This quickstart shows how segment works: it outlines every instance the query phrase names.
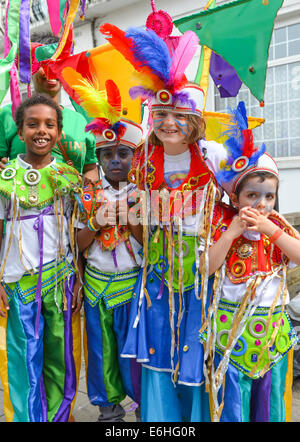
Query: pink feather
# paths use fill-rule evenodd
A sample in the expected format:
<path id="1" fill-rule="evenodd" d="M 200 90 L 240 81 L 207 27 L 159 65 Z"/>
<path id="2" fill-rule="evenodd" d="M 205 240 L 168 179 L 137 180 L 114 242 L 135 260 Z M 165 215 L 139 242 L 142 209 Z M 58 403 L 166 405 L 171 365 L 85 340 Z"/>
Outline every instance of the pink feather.
<path id="1" fill-rule="evenodd" d="M 177 84 L 181 83 L 182 79 L 183 79 L 185 70 L 190 63 L 197 49 L 199 41 L 198 36 L 192 31 L 187 31 L 180 37 L 179 42 L 175 50 L 172 58 L 172 62 L 170 70 L 169 83 L 171 86 L 173 83 L 175 90 Z"/>
<path id="2" fill-rule="evenodd" d="M 107 120 L 103 118 L 96 118 L 86 125 L 85 130 L 86 132 L 90 131 L 94 133 L 96 135 L 102 135 L 103 131 L 108 128 L 110 127 L 110 122 Z"/>

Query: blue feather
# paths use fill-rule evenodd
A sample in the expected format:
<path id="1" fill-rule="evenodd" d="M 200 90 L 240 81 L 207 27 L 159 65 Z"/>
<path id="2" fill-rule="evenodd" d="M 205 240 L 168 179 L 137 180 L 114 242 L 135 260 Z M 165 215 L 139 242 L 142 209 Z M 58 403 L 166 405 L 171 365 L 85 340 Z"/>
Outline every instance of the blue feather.
<path id="1" fill-rule="evenodd" d="M 172 62 L 169 50 L 164 41 L 153 31 L 149 29 L 146 30 L 142 28 L 129 28 L 126 32 L 126 38 L 129 38 L 133 40 L 134 57 L 140 62 L 141 66 L 148 66 L 152 71 L 155 74 L 162 80 L 167 83 Z"/>
<path id="2" fill-rule="evenodd" d="M 242 135 L 242 130 L 248 129 L 248 122 L 247 113 L 244 101 L 240 101 L 236 109 L 228 108 L 227 110 L 229 114 L 231 117 L 230 121 L 232 122 L 226 126 L 230 129 L 224 131 L 222 135 L 225 135 L 229 137 L 234 137 L 238 139 L 242 143 L 243 140 Z"/>
<path id="3" fill-rule="evenodd" d="M 233 180 L 240 173 L 235 171 L 230 167 L 236 159 L 242 155 L 244 142 L 243 130 L 248 129 L 248 121 L 246 109 L 244 102 L 239 102 L 239 103 L 236 109 L 228 109 L 231 116 L 231 125 L 227 126 L 231 128 L 222 134 L 230 137 L 225 142 L 228 151 L 228 155 L 226 163 L 229 168 L 222 169 L 215 175 L 217 182 L 221 185 L 226 182 Z M 255 149 L 249 158 L 248 168 L 255 165 L 266 150 L 264 142 L 261 147 L 256 152 Z"/>
<path id="4" fill-rule="evenodd" d="M 234 138 L 236 137 L 232 137 L 228 139 L 227 139 L 224 144 L 225 144 L 231 157 L 234 159 L 242 155 L 242 148 L 243 144 L 239 141 L 241 140 Z"/>

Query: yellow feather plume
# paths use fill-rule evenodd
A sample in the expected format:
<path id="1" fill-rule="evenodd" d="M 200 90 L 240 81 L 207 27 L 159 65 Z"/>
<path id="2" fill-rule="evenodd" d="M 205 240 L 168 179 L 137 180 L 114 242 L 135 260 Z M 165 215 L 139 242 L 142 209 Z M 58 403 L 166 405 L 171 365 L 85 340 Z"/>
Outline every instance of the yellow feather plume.
<path id="1" fill-rule="evenodd" d="M 163 81 L 162 81 L 156 76 L 152 76 L 145 74 L 147 73 L 139 72 L 135 71 L 132 75 L 131 80 L 137 85 L 141 86 L 146 89 L 149 89 L 153 91 L 157 91 L 165 88 Z"/>
<path id="2" fill-rule="evenodd" d="M 78 95 L 80 100 L 80 104 L 91 118 L 104 118 L 108 120 L 113 124 L 119 121 L 120 115 L 116 109 L 107 102 L 107 93 L 103 90 L 99 90 L 99 84 L 97 78 L 93 78 L 92 82 L 86 79 L 79 73 L 71 67 L 67 67 L 61 72 L 65 80 L 69 85 Z"/>

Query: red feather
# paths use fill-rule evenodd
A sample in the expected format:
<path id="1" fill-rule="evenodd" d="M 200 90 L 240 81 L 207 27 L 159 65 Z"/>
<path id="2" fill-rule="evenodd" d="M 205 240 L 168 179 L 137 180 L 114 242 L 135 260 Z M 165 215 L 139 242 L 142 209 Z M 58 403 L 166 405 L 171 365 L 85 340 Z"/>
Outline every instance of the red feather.
<path id="1" fill-rule="evenodd" d="M 104 23 L 106 24 L 101 25 L 99 29 L 101 33 L 107 36 L 106 40 L 126 58 L 138 71 L 138 65 L 134 58 L 132 51 L 133 44 L 131 39 L 125 37 L 125 31 L 123 31 L 117 27 L 108 23 Z"/>
<path id="2" fill-rule="evenodd" d="M 257 148 L 254 147 L 253 134 L 251 129 L 246 129 L 242 131 L 244 139 L 243 149 L 242 150 L 242 155 L 250 158 L 257 149 Z"/>
<path id="3" fill-rule="evenodd" d="M 110 105 L 120 114 L 121 112 L 121 95 L 119 90 L 117 86 L 114 82 L 113 80 L 107 80 L 105 83 L 106 90 L 107 94 L 107 100 Z"/>
<path id="4" fill-rule="evenodd" d="M 125 135 L 127 129 L 126 127 L 122 125 L 122 127 L 121 125 L 118 131 L 118 137 L 121 138 Z"/>
<path id="5" fill-rule="evenodd" d="M 99 135 L 101 136 L 104 130 L 110 127 L 110 121 L 104 118 L 96 118 L 86 125 L 85 131 L 92 131 L 95 135 Z"/>

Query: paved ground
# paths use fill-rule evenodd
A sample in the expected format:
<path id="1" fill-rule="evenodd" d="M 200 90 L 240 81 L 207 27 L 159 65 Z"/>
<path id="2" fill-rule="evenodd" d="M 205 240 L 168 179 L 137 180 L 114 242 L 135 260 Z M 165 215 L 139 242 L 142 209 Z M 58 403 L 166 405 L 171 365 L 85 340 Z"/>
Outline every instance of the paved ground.
<path id="1" fill-rule="evenodd" d="M 73 413 L 74 417 L 77 422 L 96 422 L 99 415 L 99 411 L 97 407 L 90 405 L 87 394 L 85 378 L 85 363 L 82 355 L 82 361 L 79 385 L 77 397 Z M 293 392 L 292 415 L 292 422 L 300 422 L 300 378 L 294 379 Z M 134 404 L 128 396 L 122 403 L 123 406 L 126 411 L 125 422 L 135 422 L 136 420 L 134 410 Z M 0 382 L 0 423 L 5 421 L 3 406 L 3 390 Z"/>
<path id="2" fill-rule="evenodd" d="M 83 361 L 81 369 L 79 386 L 78 390 L 77 399 L 75 405 L 73 414 L 76 421 L 81 422 L 96 422 L 99 415 L 99 411 L 97 407 L 91 405 L 89 402 L 86 390 L 84 361 Z M 130 398 L 125 398 L 122 404 L 127 412 L 125 419 L 128 422 L 135 422 L 135 415 L 134 410 L 131 409 L 134 405 Z M 4 413 L 3 408 L 3 389 L 0 383 L 0 423 L 5 421 Z"/>
<path id="3" fill-rule="evenodd" d="M 85 378 L 84 365 L 84 361 L 81 372 L 80 380 L 77 398 L 73 413 L 76 421 L 81 422 L 94 422 L 97 420 L 99 413 L 97 407 L 90 405 L 87 395 L 86 390 Z M 292 422 L 300 422 L 300 379 L 296 379 L 298 380 L 294 380 L 293 393 L 292 420 Z M 126 414 L 125 421 L 130 422 L 135 422 L 135 415 L 132 409 L 133 402 L 127 397 L 122 403 L 122 404 L 127 412 Z M 3 409 L 3 390 L 0 385 L 0 422 L 5 422 L 4 414 Z"/>

